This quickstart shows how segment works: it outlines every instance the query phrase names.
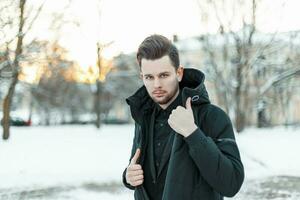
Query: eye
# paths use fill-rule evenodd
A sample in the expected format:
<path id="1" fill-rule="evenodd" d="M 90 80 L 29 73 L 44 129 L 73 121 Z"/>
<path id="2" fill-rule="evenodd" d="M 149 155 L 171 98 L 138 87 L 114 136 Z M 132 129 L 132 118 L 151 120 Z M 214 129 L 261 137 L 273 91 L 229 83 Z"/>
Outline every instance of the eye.
<path id="1" fill-rule="evenodd" d="M 168 77 L 168 74 L 162 74 L 161 73 L 160 78 L 164 78 Z"/>
<path id="2" fill-rule="evenodd" d="M 145 76 L 145 79 L 148 80 L 152 80 L 154 78 L 151 76 Z"/>

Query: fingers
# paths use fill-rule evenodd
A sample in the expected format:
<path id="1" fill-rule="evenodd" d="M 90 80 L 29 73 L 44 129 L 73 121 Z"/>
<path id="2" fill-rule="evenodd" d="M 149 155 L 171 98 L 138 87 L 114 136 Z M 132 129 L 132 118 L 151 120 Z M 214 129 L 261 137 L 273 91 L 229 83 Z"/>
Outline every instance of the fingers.
<path id="1" fill-rule="evenodd" d="M 173 127 L 173 122 L 171 117 L 169 117 L 168 121 L 167 121 L 171 128 Z"/>
<path id="2" fill-rule="evenodd" d="M 144 175 L 140 175 L 136 176 L 133 176 L 129 177 L 130 181 L 132 182 L 136 182 L 144 179 Z"/>
<path id="3" fill-rule="evenodd" d="M 137 186 L 142 184 L 144 180 L 143 169 L 142 171 L 141 165 L 129 165 L 126 172 L 126 179 L 127 183 L 128 183 L 133 186 Z"/>
<path id="4" fill-rule="evenodd" d="M 144 178 L 143 171 L 141 165 L 137 164 L 136 164 L 138 159 L 139 159 L 141 151 L 138 147 L 133 157 L 132 158 L 130 163 L 126 171 L 126 179 L 127 183 L 128 183 L 133 186 L 137 186 L 142 184 L 144 180 Z"/>
<path id="5" fill-rule="evenodd" d="M 142 169 L 141 165 L 137 164 L 131 164 L 129 165 L 127 170 L 133 171 L 136 170 L 142 170 Z"/>
<path id="6" fill-rule="evenodd" d="M 136 164 L 138 159 L 140 155 L 140 148 L 137 148 L 135 155 L 132 157 L 130 164 Z"/>
<path id="7" fill-rule="evenodd" d="M 192 109 L 191 104 L 191 97 L 188 97 L 186 101 L 186 109 L 191 110 Z"/>
<path id="8" fill-rule="evenodd" d="M 139 180 L 139 181 L 134 182 L 130 185 L 134 186 L 138 186 L 142 184 L 143 184 L 143 180 Z"/>
<path id="9" fill-rule="evenodd" d="M 128 176 L 136 176 L 143 175 L 143 170 L 139 170 L 131 171 L 129 169 L 128 174 Z"/>

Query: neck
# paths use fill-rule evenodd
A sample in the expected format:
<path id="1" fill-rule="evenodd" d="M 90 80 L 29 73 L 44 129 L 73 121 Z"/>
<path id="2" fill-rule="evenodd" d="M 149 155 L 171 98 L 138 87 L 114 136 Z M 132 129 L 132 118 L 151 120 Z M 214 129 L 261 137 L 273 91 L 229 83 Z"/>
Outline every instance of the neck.
<path id="1" fill-rule="evenodd" d="M 176 93 L 168 103 L 164 104 L 159 104 L 160 107 L 164 110 L 176 99 L 179 94 L 179 87 Z"/>

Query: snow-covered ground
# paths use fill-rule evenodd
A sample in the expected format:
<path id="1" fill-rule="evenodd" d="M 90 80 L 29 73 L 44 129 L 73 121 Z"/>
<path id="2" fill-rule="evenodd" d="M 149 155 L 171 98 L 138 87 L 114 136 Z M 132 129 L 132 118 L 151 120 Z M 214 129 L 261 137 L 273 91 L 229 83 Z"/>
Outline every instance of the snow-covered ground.
<path id="1" fill-rule="evenodd" d="M 101 199 L 105 200 L 118 199 L 126 200 L 133 199 L 132 192 L 122 187 L 121 182 L 121 174 L 127 165 L 133 137 L 133 125 L 104 126 L 99 131 L 92 126 L 69 126 L 12 128 L 10 140 L 6 141 L 0 141 L 0 199 L 32 199 L 52 199 L 61 200 L 65 199 L 86 200 Z M 298 154 L 300 150 L 300 129 L 287 129 L 280 127 L 271 129 L 248 129 L 242 134 L 236 136 L 245 168 L 246 180 L 242 188 L 242 194 L 237 195 L 236 199 L 244 199 L 251 191 L 257 192 L 258 187 L 268 187 L 275 182 L 289 182 L 294 181 L 295 187 L 300 186 L 300 160 Z M 283 192 L 275 199 L 293 199 Z M 251 200 L 250 196 L 246 198 Z"/>
<path id="2" fill-rule="evenodd" d="M 246 169 L 246 176 L 249 178 L 258 178 L 263 176 L 280 175 L 300 176 L 300 159 L 299 155 L 300 151 L 300 128 L 288 128 L 279 127 L 281 128 L 263 129 L 248 129 L 244 132 L 237 136 L 237 141 L 242 155 L 242 159 Z"/>

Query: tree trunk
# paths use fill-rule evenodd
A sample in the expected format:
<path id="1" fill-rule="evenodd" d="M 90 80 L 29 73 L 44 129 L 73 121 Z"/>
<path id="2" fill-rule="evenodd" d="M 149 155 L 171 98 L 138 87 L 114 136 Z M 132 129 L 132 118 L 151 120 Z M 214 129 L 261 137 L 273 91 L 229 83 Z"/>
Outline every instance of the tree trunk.
<path id="1" fill-rule="evenodd" d="M 98 71 L 98 78 L 96 82 L 96 91 L 94 105 L 95 110 L 96 118 L 95 124 L 98 129 L 100 128 L 101 124 L 101 100 L 102 88 L 102 84 L 100 80 L 102 71 L 101 60 L 101 47 L 100 43 L 97 43 L 97 61 Z"/>
<path id="2" fill-rule="evenodd" d="M 269 123 L 268 122 L 266 116 L 266 102 L 264 100 L 260 99 L 258 102 L 257 109 L 257 127 L 260 128 L 267 127 Z"/>
<path id="3" fill-rule="evenodd" d="M 95 124 L 98 129 L 100 128 L 101 124 L 101 100 L 102 86 L 100 81 L 98 79 L 97 84 L 97 89 L 95 97 L 95 108 L 96 116 L 96 120 Z"/>
<path id="4" fill-rule="evenodd" d="M 10 111 L 12 100 L 14 93 L 16 84 L 18 83 L 19 67 L 19 60 L 22 53 L 23 41 L 24 36 L 23 31 L 24 24 L 25 20 L 24 15 L 24 11 L 26 0 L 20 0 L 19 3 L 20 16 L 19 17 L 19 26 L 17 43 L 13 65 L 13 74 L 12 81 L 9 88 L 7 95 L 5 97 L 3 105 L 3 139 L 6 140 L 9 138 L 10 133 L 9 128 L 10 130 Z"/>
<path id="5" fill-rule="evenodd" d="M 9 128 L 10 130 L 10 111 L 13 95 L 14 95 L 15 87 L 18 81 L 18 74 L 15 74 L 13 77 L 13 79 L 8 91 L 8 92 L 4 100 L 3 107 L 3 139 L 6 140 L 9 138 L 10 133 Z"/>
<path id="6" fill-rule="evenodd" d="M 45 126 L 50 126 L 50 112 L 48 106 L 45 110 L 45 115 L 43 116 L 45 116 L 44 120 L 46 120 L 44 122 Z"/>
<path id="7" fill-rule="evenodd" d="M 235 89 L 235 97 L 236 101 L 235 112 L 235 123 L 236 131 L 239 133 L 243 131 L 245 127 L 245 117 L 243 112 L 242 111 L 242 102 L 243 104 L 242 97 L 242 67 L 243 67 L 239 60 L 237 67 L 236 77 L 237 85 Z"/>

